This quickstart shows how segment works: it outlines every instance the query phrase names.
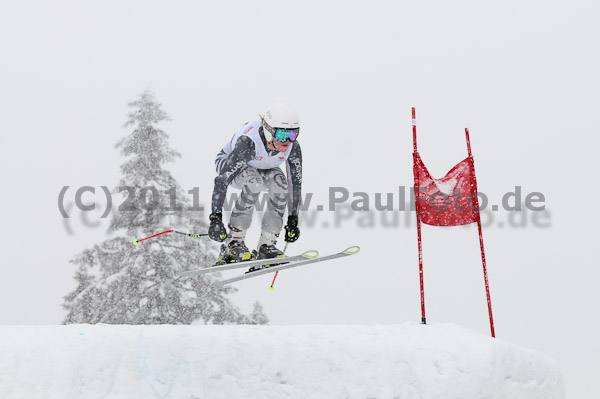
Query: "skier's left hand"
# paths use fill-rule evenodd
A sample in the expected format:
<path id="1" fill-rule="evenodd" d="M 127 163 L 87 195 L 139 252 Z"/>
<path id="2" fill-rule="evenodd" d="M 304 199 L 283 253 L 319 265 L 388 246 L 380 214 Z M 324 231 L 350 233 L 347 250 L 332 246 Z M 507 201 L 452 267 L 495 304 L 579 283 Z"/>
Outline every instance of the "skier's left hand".
<path id="1" fill-rule="evenodd" d="M 285 227 L 286 232 L 285 237 L 285 242 L 293 242 L 297 241 L 300 235 L 300 230 L 298 227 L 298 215 L 289 215 L 288 218 L 287 224 Z"/>

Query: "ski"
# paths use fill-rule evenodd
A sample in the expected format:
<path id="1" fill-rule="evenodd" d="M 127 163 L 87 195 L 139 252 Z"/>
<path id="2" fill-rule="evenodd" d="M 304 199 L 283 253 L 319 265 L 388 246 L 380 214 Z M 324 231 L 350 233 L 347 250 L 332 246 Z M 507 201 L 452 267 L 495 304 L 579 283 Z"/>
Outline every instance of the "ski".
<path id="1" fill-rule="evenodd" d="M 361 250 L 358 246 L 353 246 L 341 252 L 322 257 L 316 257 L 311 259 L 297 260 L 278 266 L 266 268 L 239 276 L 227 279 L 217 283 L 223 284 L 223 285 L 227 284 L 269 273 L 271 273 L 295 267 L 304 266 L 310 264 L 344 257 L 356 254 Z"/>
<path id="2" fill-rule="evenodd" d="M 293 256 L 249 261 L 235 262 L 217 266 L 213 266 L 205 268 L 189 271 L 182 273 L 183 276 L 192 276 L 218 272 L 233 269 L 251 267 L 268 265 L 274 263 L 288 263 L 296 261 L 303 261 L 317 258 L 319 254 L 318 251 L 310 250 L 299 255 Z"/>

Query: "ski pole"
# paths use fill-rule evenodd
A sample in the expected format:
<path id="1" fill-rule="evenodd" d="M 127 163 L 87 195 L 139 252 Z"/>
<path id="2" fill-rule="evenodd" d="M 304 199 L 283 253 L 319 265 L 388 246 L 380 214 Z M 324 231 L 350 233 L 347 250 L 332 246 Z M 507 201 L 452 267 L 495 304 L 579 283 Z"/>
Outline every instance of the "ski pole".
<path id="1" fill-rule="evenodd" d="M 269 286 L 269 290 L 274 290 L 274 284 L 276 279 L 279 272 L 280 271 L 276 271 L 274 278 L 270 287 Z M 290 242 L 286 242 L 285 246 L 283 250 L 284 255 L 286 251 L 289 243 Z"/>
<path id="2" fill-rule="evenodd" d="M 185 235 L 193 238 L 197 238 L 201 237 L 208 236 L 208 233 L 195 234 L 189 233 L 180 232 L 175 230 L 167 230 L 142 239 L 137 239 L 133 240 L 133 244 L 136 245 L 142 241 L 143 241 L 165 234 L 171 233 L 175 233 Z"/>

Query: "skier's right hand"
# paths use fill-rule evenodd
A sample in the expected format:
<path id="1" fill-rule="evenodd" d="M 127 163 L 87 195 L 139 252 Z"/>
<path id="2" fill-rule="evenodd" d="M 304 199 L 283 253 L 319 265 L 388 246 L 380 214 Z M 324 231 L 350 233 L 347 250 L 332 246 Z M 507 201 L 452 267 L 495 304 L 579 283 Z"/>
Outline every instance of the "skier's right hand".
<path id="1" fill-rule="evenodd" d="M 222 221 L 222 212 L 213 213 L 209 216 L 210 222 L 209 231 L 208 233 L 210 238 L 218 242 L 224 241 L 227 237 L 227 233 Z"/>

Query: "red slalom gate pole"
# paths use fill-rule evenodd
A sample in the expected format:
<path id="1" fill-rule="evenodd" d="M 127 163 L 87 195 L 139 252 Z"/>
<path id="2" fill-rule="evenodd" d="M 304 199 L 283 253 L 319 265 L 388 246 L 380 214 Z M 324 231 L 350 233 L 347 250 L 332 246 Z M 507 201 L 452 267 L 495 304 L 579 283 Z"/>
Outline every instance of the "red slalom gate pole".
<path id="1" fill-rule="evenodd" d="M 481 252 L 483 269 L 485 286 L 487 299 L 488 308 L 490 324 L 491 334 L 492 337 L 495 337 L 495 331 L 493 318 L 491 301 L 488 276 L 485 257 L 483 240 L 482 235 L 482 230 L 481 221 L 479 218 L 478 223 L 479 236 Z"/>
<path id="2" fill-rule="evenodd" d="M 418 211 L 416 211 L 418 241 L 419 274 L 420 284 L 421 305 L 422 319 L 422 324 L 426 324 L 425 302 L 424 285 L 424 275 L 423 270 L 422 251 L 421 228 L 421 223 Z M 416 112 L 414 106 L 412 109 L 412 119 L 413 141 L 413 157 L 415 157 L 417 153 L 417 144 L 416 121 Z M 418 194 L 417 179 L 416 170 L 413 164 L 413 170 L 415 174 L 415 185 L 414 187 L 415 199 Z"/>
<path id="3" fill-rule="evenodd" d="M 474 199 L 476 207 L 478 211 L 478 221 L 477 219 L 481 254 L 482 260 L 484 279 L 487 300 L 489 317 L 490 322 L 491 336 L 495 338 L 495 332 L 492 309 L 491 300 L 487 270 L 482 233 L 482 228 L 479 209 L 479 203 L 477 195 Z M 469 157 L 472 157 L 469 134 L 468 128 L 465 128 L 466 137 L 468 152 Z M 475 173 L 472 174 L 475 176 Z"/>
<path id="4" fill-rule="evenodd" d="M 421 230 L 421 226 L 420 219 L 417 215 L 417 221 L 418 243 L 419 269 L 420 283 L 421 304 L 422 318 L 422 324 L 426 324 L 425 304 L 424 287 L 424 279 L 422 257 L 422 251 Z"/>

